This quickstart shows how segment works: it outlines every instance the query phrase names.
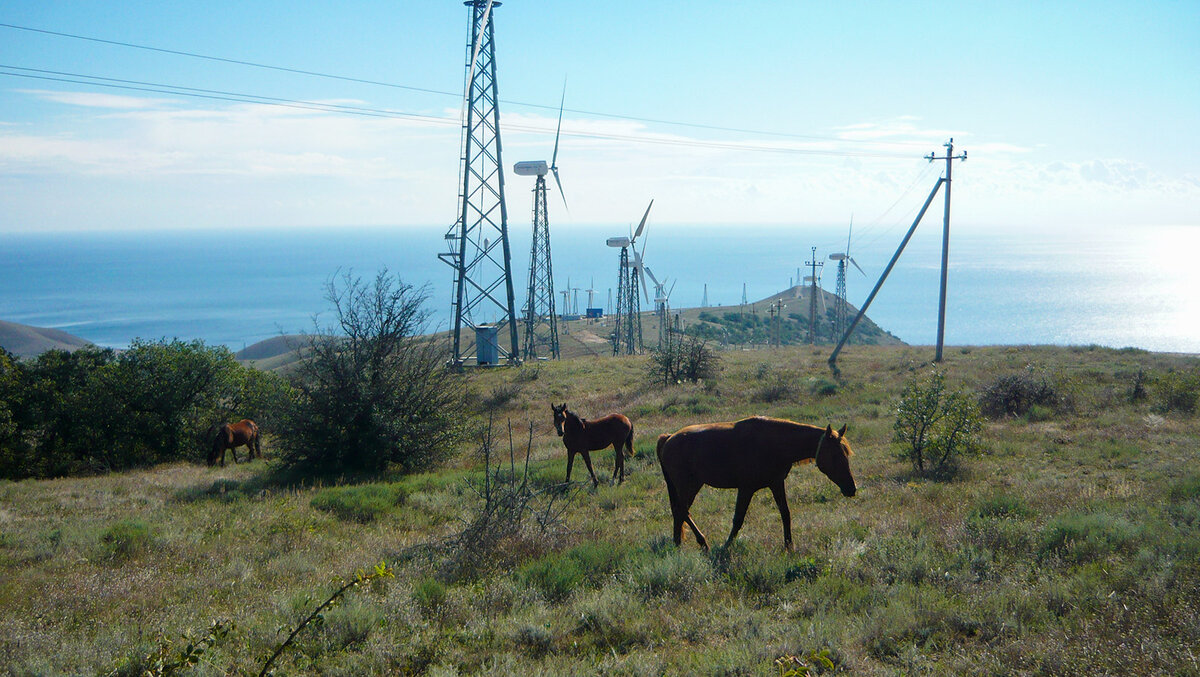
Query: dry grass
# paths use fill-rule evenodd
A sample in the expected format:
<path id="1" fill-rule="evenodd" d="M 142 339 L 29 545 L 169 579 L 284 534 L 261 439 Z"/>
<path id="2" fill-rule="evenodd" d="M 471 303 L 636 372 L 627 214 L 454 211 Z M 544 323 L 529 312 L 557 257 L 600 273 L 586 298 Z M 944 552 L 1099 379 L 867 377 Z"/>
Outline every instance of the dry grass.
<path id="1" fill-rule="evenodd" d="M 665 390 L 647 386 L 643 359 L 602 357 L 540 364 L 536 378 L 516 369 L 465 375 L 479 403 L 488 399 L 499 423 L 511 419 L 518 449 L 534 421 L 532 480 L 546 485 L 562 481 L 566 465 L 548 405 L 564 402 L 587 417 L 621 410 L 634 419 L 637 451 L 625 485 L 585 489 L 564 517 L 568 532 L 548 543 L 514 543 L 502 555 L 522 563 L 508 570 L 450 582 L 436 557 L 411 557 L 411 547 L 459 533 L 474 496 L 465 483 L 481 473 L 468 448 L 440 473 L 379 480 L 404 498 L 358 519 L 312 505 L 323 488 L 272 481 L 269 461 L 215 469 L 182 464 L 96 478 L 0 483 L 0 663 L 12 674 L 77 674 L 131 668 L 161 642 L 227 617 L 238 624 L 195 674 L 248 670 L 330 589 L 329 580 L 383 560 L 396 565 L 397 579 L 356 594 L 284 656 L 283 674 L 773 674 L 775 658 L 826 649 L 838 669 L 859 674 L 1200 674 L 1200 471 L 1196 470 L 1198 419 L 1127 397 L 1135 374 L 1197 369 L 1190 357 L 1084 348 L 981 348 L 947 350 L 947 385 L 971 390 L 1032 365 L 1075 388 L 1073 412 L 991 421 L 983 434 L 991 453 L 969 460 L 953 483 L 915 479 L 889 449 L 896 399 L 907 378 L 928 368 L 929 348 L 855 346 L 842 356 L 843 381 L 828 394 L 823 349 L 722 353 L 724 369 L 714 382 Z M 734 419 L 755 413 L 848 427 L 860 495 L 847 500 L 811 466 L 797 466 L 788 481 L 797 553 L 782 553 L 780 522 L 768 492 L 755 498 L 737 543 L 729 551 L 703 555 L 688 538 L 680 551 L 669 545 L 669 512 L 653 450 L 655 436 L 694 422 Z M 733 494 L 705 488 L 692 511 L 696 522 L 718 543 L 732 516 Z M 795 380 L 786 397 L 763 402 L 763 377 L 779 372 Z M 612 452 L 594 454 L 598 476 L 612 472 Z"/>

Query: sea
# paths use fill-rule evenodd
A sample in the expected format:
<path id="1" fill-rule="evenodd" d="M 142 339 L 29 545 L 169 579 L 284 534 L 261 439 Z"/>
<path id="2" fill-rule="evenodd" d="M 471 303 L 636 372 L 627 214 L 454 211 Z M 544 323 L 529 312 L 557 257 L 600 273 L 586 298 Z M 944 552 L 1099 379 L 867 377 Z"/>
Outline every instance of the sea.
<path id="1" fill-rule="evenodd" d="M 333 321 L 326 285 L 348 274 L 369 281 L 384 268 L 425 295 L 429 332 L 450 327 L 452 269 L 436 256 L 446 250 L 446 226 L 342 227 L 0 233 L 0 320 L 63 330 L 103 346 L 122 348 L 135 339 L 198 339 L 237 350 L 275 336 L 312 330 Z M 947 346 L 1048 344 L 1135 347 L 1156 351 L 1200 353 L 1200 226 L 1091 227 L 1077 224 L 1036 227 L 951 225 L 945 335 Z M 810 274 L 815 259 L 822 288 L 836 290 L 837 265 L 828 255 L 847 249 L 847 223 L 824 226 L 650 224 L 638 244 L 653 275 L 664 282 L 673 308 L 708 306 L 718 310 L 769 297 Z M 872 320 L 907 343 L 930 345 L 936 341 L 941 253 L 942 222 L 921 223 L 867 311 Z M 605 246 L 606 237 L 628 234 L 628 224 L 605 226 L 567 224 L 551 233 L 555 289 L 568 289 L 571 309 L 610 308 L 618 275 L 619 250 Z M 863 270 L 851 267 L 846 276 L 848 302 L 861 307 L 900 245 L 909 224 L 857 226 L 850 240 L 850 254 Z M 528 284 L 530 226 L 510 224 L 511 269 L 518 312 L 523 304 Z"/>

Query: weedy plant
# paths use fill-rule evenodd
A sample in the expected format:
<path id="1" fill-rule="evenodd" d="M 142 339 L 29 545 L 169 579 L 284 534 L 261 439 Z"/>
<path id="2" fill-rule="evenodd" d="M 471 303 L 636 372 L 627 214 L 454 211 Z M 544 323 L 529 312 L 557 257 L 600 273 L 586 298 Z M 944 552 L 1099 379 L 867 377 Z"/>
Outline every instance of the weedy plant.
<path id="1" fill-rule="evenodd" d="M 977 434 L 983 429 L 978 407 L 969 395 L 961 391 L 947 392 L 944 374 L 934 370 L 925 378 L 913 378 L 905 386 L 898 405 L 893 437 L 898 456 L 911 462 L 916 473 L 942 475 L 953 473 L 961 456 L 977 452 L 982 448 Z"/>

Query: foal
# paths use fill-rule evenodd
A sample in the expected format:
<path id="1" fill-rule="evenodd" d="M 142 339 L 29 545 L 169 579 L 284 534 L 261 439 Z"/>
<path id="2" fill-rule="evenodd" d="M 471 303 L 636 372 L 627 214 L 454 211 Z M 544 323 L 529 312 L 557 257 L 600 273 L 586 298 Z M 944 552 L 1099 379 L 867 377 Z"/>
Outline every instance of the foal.
<path id="1" fill-rule="evenodd" d="M 565 402 L 561 407 L 552 404 L 555 426 L 568 452 L 568 459 L 566 481 L 570 481 L 573 462 L 576 454 L 581 454 L 593 481 L 594 487 L 598 485 L 598 480 L 593 470 L 589 452 L 613 446 L 616 454 L 613 478 L 620 483 L 624 480 L 624 458 L 623 447 L 631 456 L 633 452 L 633 426 L 629 419 L 622 414 L 614 413 L 593 421 L 586 420 L 569 411 Z"/>

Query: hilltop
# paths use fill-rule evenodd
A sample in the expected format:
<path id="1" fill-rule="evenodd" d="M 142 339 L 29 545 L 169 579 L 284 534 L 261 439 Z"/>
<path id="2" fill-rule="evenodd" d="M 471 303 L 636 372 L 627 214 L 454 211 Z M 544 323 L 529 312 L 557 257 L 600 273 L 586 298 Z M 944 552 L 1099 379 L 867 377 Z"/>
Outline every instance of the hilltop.
<path id="1" fill-rule="evenodd" d="M 56 349 L 70 351 L 93 345 L 90 341 L 56 329 L 44 328 L 4 321 L 0 321 L 0 347 L 19 357 L 35 357 L 48 350 Z"/>
<path id="2" fill-rule="evenodd" d="M 714 347 L 735 348 L 766 347 L 769 341 L 769 310 L 778 301 L 782 306 L 781 345 L 799 345 L 806 342 L 809 307 L 809 286 L 795 286 L 744 306 L 719 306 L 703 308 L 670 309 L 672 317 L 678 316 L 680 325 L 685 332 L 707 339 Z M 613 317 L 607 316 L 596 320 L 581 318 L 558 321 L 561 359 L 588 356 L 607 356 L 612 354 Z M 295 347 L 300 344 L 300 337 L 293 335 L 274 337 L 254 344 L 234 354 L 239 361 L 266 370 L 286 370 L 295 360 Z M 852 345 L 905 345 L 903 341 L 880 327 L 865 315 L 847 344 Z M 831 345 L 839 339 L 832 331 L 832 320 L 836 299 L 834 294 L 819 288 L 817 343 Z M 644 310 L 641 314 L 643 339 L 646 350 L 656 345 L 660 321 L 656 313 Z M 450 331 L 431 335 L 436 340 L 450 340 Z M 848 303 L 848 319 L 853 319 L 859 309 Z"/>

